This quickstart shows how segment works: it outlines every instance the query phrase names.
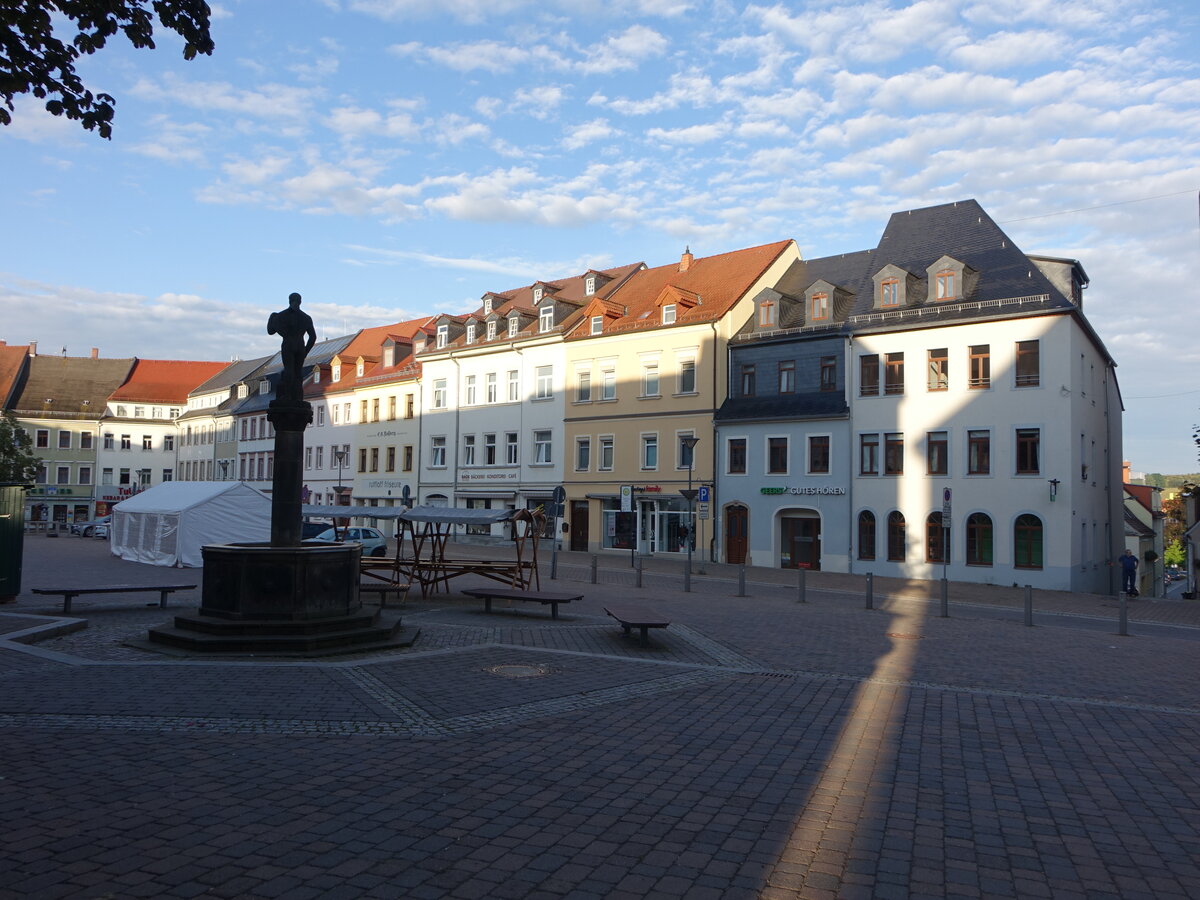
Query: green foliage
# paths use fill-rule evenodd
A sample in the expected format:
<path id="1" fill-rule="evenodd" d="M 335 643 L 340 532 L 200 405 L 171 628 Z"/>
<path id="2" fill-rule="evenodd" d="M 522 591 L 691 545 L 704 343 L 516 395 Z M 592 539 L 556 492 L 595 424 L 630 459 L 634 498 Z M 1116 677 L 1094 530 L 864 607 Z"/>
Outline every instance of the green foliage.
<path id="1" fill-rule="evenodd" d="M 0 0 L 0 115 L 0 124 L 11 125 L 14 96 L 27 93 L 46 101 L 45 108 L 54 115 L 79 121 L 85 130 L 97 130 L 102 138 L 111 139 L 115 98 L 105 93 L 93 95 L 75 72 L 75 62 L 84 54 L 91 54 L 105 46 L 107 39 L 121 31 L 136 49 L 154 48 L 153 33 L 155 14 L 163 26 L 178 33 L 187 42 L 182 55 L 190 61 L 199 53 L 210 55 L 214 46 L 209 33 L 210 8 L 204 0 Z M 56 25 L 64 29 L 63 16 L 73 24 L 77 33 L 65 42 L 53 33 Z"/>
<path id="2" fill-rule="evenodd" d="M 36 475 L 40 459 L 32 452 L 32 440 L 19 426 L 14 416 L 5 410 L 0 416 L 0 482 L 8 482 L 32 484 Z"/>
<path id="3" fill-rule="evenodd" d="M 1164 488 L 1166 485 L 1165 477 L 1160 473 L 1150 473 L 1144 478 L 1144 483 L 1148 485 L 1160 488 Z"/>
<path id="4" fill-rule="evenodd" d="M 1165 549 L 1164 554 L 1164 562 L 1167 567 L 1183 567 L 1185 562 L 1185 552 L 1181 541 L 1177 540 L 1168 545 Z"/>

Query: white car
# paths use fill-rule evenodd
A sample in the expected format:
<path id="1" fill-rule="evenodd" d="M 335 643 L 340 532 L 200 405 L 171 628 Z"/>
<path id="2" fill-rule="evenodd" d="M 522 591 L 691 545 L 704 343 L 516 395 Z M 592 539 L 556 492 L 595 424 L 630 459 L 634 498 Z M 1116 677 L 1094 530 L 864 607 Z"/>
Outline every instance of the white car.
<path id="1" fill-rule="evenodd" d="M 387 540 L 379 530 L 374 528 L 357 526 L 343 529 L 342 541 L 350 543 L 360 543 L 362 547 L 363 556 L 384 557 L 387 553 Z M 334 528 L 329 528 L 309 540 L 332 543 L 338 540 Z"/>

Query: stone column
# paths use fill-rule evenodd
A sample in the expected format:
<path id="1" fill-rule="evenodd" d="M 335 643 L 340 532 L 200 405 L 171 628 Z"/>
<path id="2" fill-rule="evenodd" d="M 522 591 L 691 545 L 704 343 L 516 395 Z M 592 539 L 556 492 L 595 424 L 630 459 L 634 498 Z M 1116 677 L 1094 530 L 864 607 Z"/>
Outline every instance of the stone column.
<path id="1" fill-rule="evenodd" d="M 269 405 L 268 418 L 275 430 L 275 445 L 272 495 L 271 545 L 275 547 L 294 547 L 301 545 L 302 533 L 301 496 L 303 477 L 303 431 L 314 419 L 311 406 L 308 402 L 274 400 Z"/>

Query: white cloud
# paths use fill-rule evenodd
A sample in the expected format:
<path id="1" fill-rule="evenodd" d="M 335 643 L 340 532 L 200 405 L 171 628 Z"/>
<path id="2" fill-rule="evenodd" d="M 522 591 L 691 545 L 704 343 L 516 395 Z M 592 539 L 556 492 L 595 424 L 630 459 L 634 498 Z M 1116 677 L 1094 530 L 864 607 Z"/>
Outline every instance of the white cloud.
<path id="1" fill-rule="evenodd" d="M 256 160 L 234 159 L 222 164 L 223 171 L 237 182 L 250 185 L 261 185 L 275 178 L 286 170 L 291 161 L 290 157 L 282 154 L 263 156 Z"/>
<path id="2" fill-rule="evenodd" d="M 157 134 L 147 140 L 134 144 L 130 148 L 133 152 L 168 163 L 197 165 L 203 163 L 205 159 L 201 144 L 211 131 L 210 127 L 197 123 L 177 123 L 164 116 L 155 116 L 149 120 L 148 125 L 157 129 Z"/>
<path id="3" fill-rule="evenodd" d="M 456 114 L 450 114 L 443 117 L 438 123 L 438 132 L 437 139 L 441 144 L 458 145 L 469 141 L 486 139 L 490 134 L 489 128 L 484 124 L 472 121 L 463 116 Z"/>
<path id="4" fill-rule="evenodd" d="M 586 58 L 577 64 L 578 70 L 585 74 L 605 74 L 617 71 L 635 69 L 639 62 L 665 53 L 670 45 L 659 32 L 642 25 L 633 25 L 621 33 L 608 38 L 600 45 L 587 47 L 585 53 Z"/>
<path id="5" fill-rule="evenodd" d="M 959 45 L 950 51 L 949 59 L 965 67 L 975 70 L 1001 70 L 1035 66 L 1042 67 L 1049 61 L 1061 58 L 1069 54 L 1073 44 L 1066 34 L 1047 30 L 1018 32 L 1000 32 Z"/>
<path id="6" fill-rule="evenodd" d="M 588 122 L 568 127 L 562 142 L 564 149 L 575 150 L 595 141 L 608 140 L 622 133 L 609 124 L 608 119 L 598 118 Z"/>
<path id="7" fill-rule="evenodd" d="M 429 180 L 428 185 L 451 188 L 448 192 L 424 201 L 425 209 L 454 219 L 478 222 L 519 222 L 556 227 L 577 226 L 614 217 L 627 218 L 636 215 L 637 200 L 610 190 L 588 190 L 583 184 L 559 185 L 544 180 L 529 168 L 511 168 L 473 177 L 464 175 Z"/>
<path id="8" fill-rule="evenodd" d="M 649 139 L 671 144 L 698 144 L 710 142 L 726 135 L 729 131 L 729 126 L 722 122 L 716 122 L 673 129 L 651 128 L 646 131 L 646 135 Z"/>
<path id="9" fill-rule="evenodd" d="M 566 94 L 563 88 L 555 85 L 541 85 L 530 88 L 518 89 L 514 95 L 512 108 L 520 110 L 528 110 L 530 115 L 538 119 L 546 119 L 556 111 L 566 98 Z"/>
<path id="10" fill-rule="evenodd" d="M 312 90 L 279 84 L 264 84 L 253 90 L 239 88 L 227 82 L 188 81 L 173 75 L 168 75 L 159 83 L 146 78 L 139 79 L 129 92 L 145 100 L 186 106 L 201 110 L 220 111 L 264 119 L 302 119 L 309 115 L 315 96 Z"/>

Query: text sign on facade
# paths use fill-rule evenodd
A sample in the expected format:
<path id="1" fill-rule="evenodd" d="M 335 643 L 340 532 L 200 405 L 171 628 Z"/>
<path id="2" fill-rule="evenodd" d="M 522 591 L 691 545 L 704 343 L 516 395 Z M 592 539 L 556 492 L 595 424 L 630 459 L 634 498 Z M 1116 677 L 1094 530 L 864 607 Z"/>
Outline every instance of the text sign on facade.
<path id="1" fill-rule="evenodd" d="M 698 512 L 700 520 L 706 520 L 710 518 L 710 507 L 708 502 L 703 502 L 698 505 Z"/>
<path id="2" fill-rule="evenodd" d="M 630 512 L 632 509 L 632 485 L 622 485 L 620 489 L 621 503 L 621 512 Z"/>

